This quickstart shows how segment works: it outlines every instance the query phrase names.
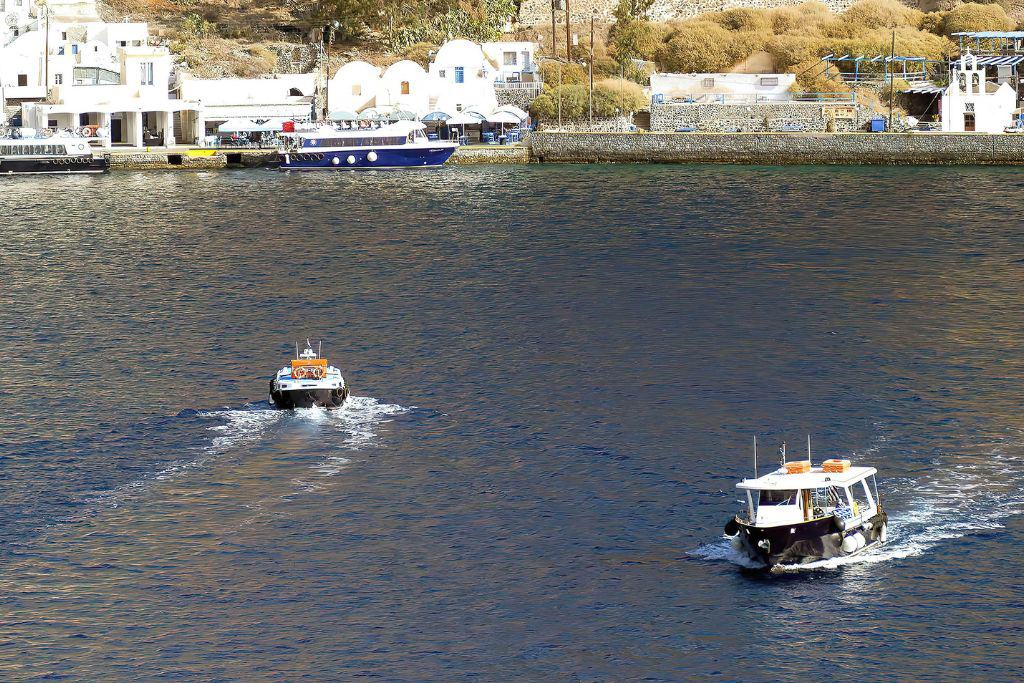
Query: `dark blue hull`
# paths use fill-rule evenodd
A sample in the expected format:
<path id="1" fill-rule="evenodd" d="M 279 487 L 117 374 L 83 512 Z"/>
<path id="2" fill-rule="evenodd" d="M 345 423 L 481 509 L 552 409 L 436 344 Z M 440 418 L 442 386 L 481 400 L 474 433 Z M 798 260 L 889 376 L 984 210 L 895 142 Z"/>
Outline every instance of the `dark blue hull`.
<path id="1" fill-rule="evenodd" d="M 443 145 L 435 147 L 412 147 L 406 148 L 396 147 L 372 149 L 344 150 L 326 150 L 304 149 L 299 152 L 280 153 L 279 158 L 281 170 L 331 170 L 354 169 L 360 170 L 373 169 L 434 167 L 443 165 L 455 151 L 455 146 Z"/>

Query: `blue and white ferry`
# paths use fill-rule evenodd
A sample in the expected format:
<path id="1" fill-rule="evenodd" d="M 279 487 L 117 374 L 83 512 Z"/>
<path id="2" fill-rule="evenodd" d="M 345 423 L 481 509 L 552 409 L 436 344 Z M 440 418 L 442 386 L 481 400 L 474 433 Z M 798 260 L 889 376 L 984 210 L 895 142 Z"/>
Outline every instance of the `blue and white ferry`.
<path id="1" fill-rule="evenodd" d="M 289 136 L 290 141 L 279 154 L 280 170 L 381 169 L 435 167 L 443 165 L 455 151 L 458 143 L 429 140 L 424 132 L 425 127 L 421 122 L 399 121 L 379 128 L 346 130 L 323 128 L 314 132 L 297 132 Z"/>

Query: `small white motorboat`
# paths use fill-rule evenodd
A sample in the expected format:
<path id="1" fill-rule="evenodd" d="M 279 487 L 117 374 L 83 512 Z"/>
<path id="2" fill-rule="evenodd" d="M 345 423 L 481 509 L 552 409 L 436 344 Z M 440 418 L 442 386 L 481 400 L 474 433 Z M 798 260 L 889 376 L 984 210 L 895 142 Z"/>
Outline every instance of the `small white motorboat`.
<path id="1" fill-rule="evenodd" d="M 300 354 L 296 343 L 296 358 L 292 360 L 290 365 L 280 369 L 270 382 L 270 402 L 279 409 L 309 408 L 313 407 L 338 408 L 342 406 L 349 396 L 349 388 L 338 368 L 330 365 L 321 355 L 322 343 L 318 344 L 318 350 L 314 351 L 308 338 L 305 350 Z"/>

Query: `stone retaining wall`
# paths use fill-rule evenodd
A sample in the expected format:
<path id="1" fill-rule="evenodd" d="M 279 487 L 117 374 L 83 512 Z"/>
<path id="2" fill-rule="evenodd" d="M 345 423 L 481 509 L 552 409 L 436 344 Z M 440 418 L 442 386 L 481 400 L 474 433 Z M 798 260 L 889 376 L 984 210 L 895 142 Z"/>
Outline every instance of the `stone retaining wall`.
<path id="1" fill-rule="evenodd" d="M 851 103 L 832 103 L 780 101 L 743 104 L 735 103 L 679 103 L 651 104 L 651 132 L 673 132 L 682 127 L 691 127 L 702 132 L 761 132 L 782 131 L 787 127 L 798 126 L 806 132 L 823 131 L 845 132 L 861 130 L 873 113 Z M 841 109 L 853 111 L 853 118 L 836 117 L 835 113 Z"/>
<path id="2" fill-rule="evenodd" d="M 456 165 L 477 164 L 525 164 L 530 162 L 530 151 L 528 147 L 521 145 L 497 145 L 482 147 L 459 147 L 448 163 Z"/>
<path id="3" fill-rule="evenodd" d="M 220 169 L 226 167 L 226 156 L 222 155 L 192 157 L 186 154 L 143 152 L 111 152 L 109 156 L 111 170 L 173 170 Z M 171 163 L 171 156 L 182 163 Z"/>
<path id="4" fill-rule="evenodd" d="M 531 134 L 530 143 L 533 157 L 539 161 L 579 163 L 596 162 L 685 163 L 715 162 L 777 165 L 786 164 L 871 164 L 890 165 L 935 164 L 942 165 L 963 164 L 1024 165 L 1024 135 L 954 134 L 911 133 L 901 134 L 848 133 L 844 134 L 762 133 L 736 134 L 694 133 L 538 133 Z"/>

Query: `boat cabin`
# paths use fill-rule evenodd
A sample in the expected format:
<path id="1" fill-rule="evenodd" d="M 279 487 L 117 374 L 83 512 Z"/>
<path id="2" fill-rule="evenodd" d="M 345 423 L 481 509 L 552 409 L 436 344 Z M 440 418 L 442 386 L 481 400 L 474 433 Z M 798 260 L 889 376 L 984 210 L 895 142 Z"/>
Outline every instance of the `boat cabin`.
<path id="1" fill-rule="evenodd" d="M 805 462 L 806 468 L 783 467 L 766 475 L 753 479 L 746 479 L 737 484 L 737 489 L 745 491 L 747 500 L 747 518 L 739 520 L 754 527 L 769 527 L 796 524 L 834 516 L 851 524 L 872 518 L 878 511 L 878 497 L 875 477 L 877 470 L 872 467 L 847 467 L 841 471 L 831 470 L 825 466 L 813 467 Z"/>
<path id="2" fill-rule="evenodd" d="M 48 157 L 82 155 L 91 154 L 85 140 L 73 140 L 54 138 L 24 138 L 12 139 L 0 139 L 0 156 L 7 157 Z"/>

